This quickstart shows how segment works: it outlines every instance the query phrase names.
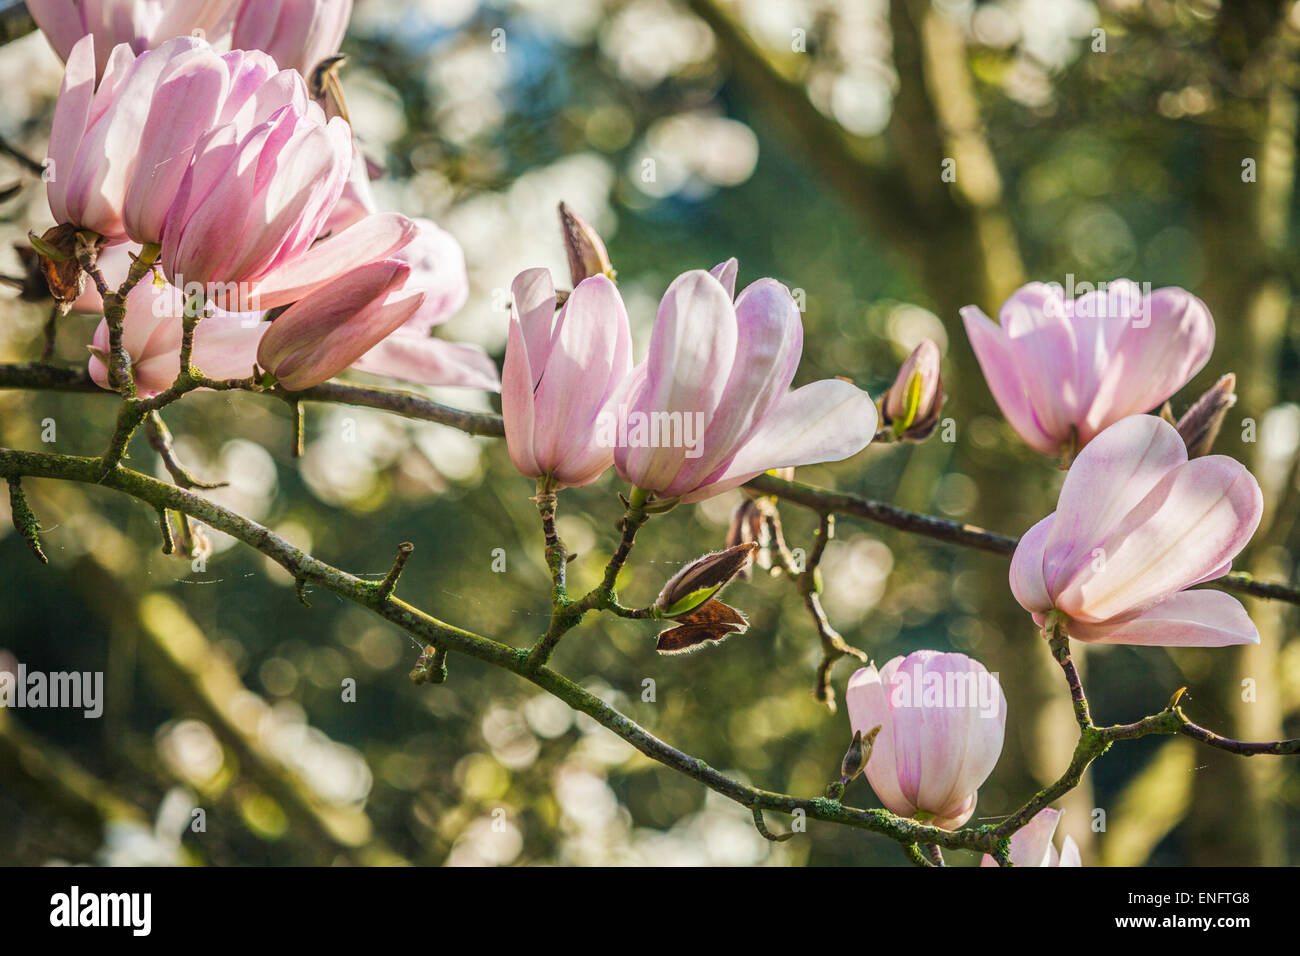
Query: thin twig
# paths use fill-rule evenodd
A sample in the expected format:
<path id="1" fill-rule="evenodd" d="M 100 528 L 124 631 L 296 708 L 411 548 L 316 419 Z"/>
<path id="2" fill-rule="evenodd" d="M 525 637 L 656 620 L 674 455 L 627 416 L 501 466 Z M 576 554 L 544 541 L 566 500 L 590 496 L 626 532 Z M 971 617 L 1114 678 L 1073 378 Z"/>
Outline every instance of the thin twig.
<path id="1" fill-rule="evenodd" d="M 199 489 L 210 490 L 228 486 L 228 481 L 204 482 L 194 477 L 179 460 L 174 449 L 172 436 L 158 411 L 150 411 L 145 417 L 144 422 L 146 435 L 150 445 L 159 456 L 168 472 L 179 486 L 188 489 Z"/>
<path id="2" fill-rule="evenodd" d="M 386 576 L 376 589 L 375 600 L 380 603 L 386 602 L 393 594 L 407 562 L 416 548 L 412 542 L 403 542 L 398 545 L 397 554 L 394 563 Z"/>

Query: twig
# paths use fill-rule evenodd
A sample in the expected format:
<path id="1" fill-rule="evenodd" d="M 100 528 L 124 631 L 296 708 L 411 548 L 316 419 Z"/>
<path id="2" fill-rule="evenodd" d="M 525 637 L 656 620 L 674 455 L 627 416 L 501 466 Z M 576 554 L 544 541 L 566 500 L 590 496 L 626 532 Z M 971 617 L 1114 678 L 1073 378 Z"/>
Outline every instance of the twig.
<path id="1" fill-rule="evenodd" d="M 834 532 L 834 516 L 829 513 L 819 514 L 819 526 L 811 552 L 807 556 L 805 566 L 801 570 L 786 542 L 778 513 L 771 507 L 764 516 L 780 569 L 794 581 L 812 620 L 822 647 L 823 656 L 817 668 L 812 696 L 833 713 L 838 709 L 831 680 L 834 664 L 843 657 L 850 656 L 863 663 L 869 659 L 865 652 L 847 643 L 831 624 L 821 602 L 821 579 L 819 567 L 828 543 Z"/>
<path id="2" fill-rule="evenodd" d="M 637 531 L 650 517 L 645 509 L 649 496 L 639 489 L 634 489 L 620 523 L 622 535 L 620 543 L 607 565 L 601 582 L 583 597 L 576 601 L 569 598 L 563 584 L 563 569 L 559 571 L 558 582 L 553 593 L 553 608 L 547 632 L 538 640 L 528 655 L 528 667 L 535 668 L 544 665 L 565 633 L 575 627 L 589 611 L 608 608 L 625 617 L 654 617 L 655 609 L 649 608 L 638 611 L 623 608 L 617 601 L 617 579 L 633 548 Z M 551 553 L 550 538 L 548 533 L 548 562 L 561 556 L 562 548 L 557 535 L 554 539 L 561 551 Z M 543 524 L 547 521 L 545 502 L 541 502 L 538 509 L 543 511 Z M 550 515 L 552 522 L 555 514 L 552 510 Z"/>
<path id="3" fill-rule="evenodd" d="M 404 542 L 398 545 L 396 558 L 392 567 L 384 579 L 377 588 L 375 594 L 375 600 L 379 603 L 386 602 L 394 592 L 398 582 L 407 562 L 415 549 L 414 543 Z"/>
<path id="4" fill-rule="evenodd" d="M 144 422 L 146 435 L 150 445 L 159 456 L 174 481 L 182 488 L 209 490 L 228 486 L 228 481 L 204 482 L 194 477 L 179 460 L 174 450 L 172 436 L 158 411 L 150 411 L 145 417 Z"/>

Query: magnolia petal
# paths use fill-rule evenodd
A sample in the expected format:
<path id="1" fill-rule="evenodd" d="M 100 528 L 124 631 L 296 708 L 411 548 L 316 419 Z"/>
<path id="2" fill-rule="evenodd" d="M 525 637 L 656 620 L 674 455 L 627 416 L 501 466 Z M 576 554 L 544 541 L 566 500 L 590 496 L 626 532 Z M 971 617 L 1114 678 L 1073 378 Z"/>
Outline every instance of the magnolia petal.
<path id="1" fill-rule="evenodd" d="M 1068 834 L 1063 840 L 1061 850 L 1055 865 L 1059 867 L 1082 867 L 1081 857 L 1078 845 Z"/>
<path id="2" fill-rule="evenodd" d="M 665 494 L 674 495 L 700 484 L 725 466 L 761 424 L 764 417 L 788 390 L 801 357 L 803 330 L 798 309 L 786 287 L 771 279 L 761 279 L 747 287 L 741 294 L 735 306 L 739 337 L 735 359 L 719 405 L 704 430 L 698 457 L 686 459 Z"/>
<path id="3" fill-rule="evenodd" d="M 1107 350 L 1104 373 L 1098 383 L 1096 394 L 1080 428 L 1080 442 L 1086 442 L 1112 422 L 1130 414 L 1148 412 L 1167 400 L 1208 363 L 1215 339 L 1215 326 L 1209 310 L 1200 299 L 1179 288 L 1164 288 L 1155 291 L 1133 314 L 1121 314 L 1119 333 Z"/>
<path id="4" fill-rule="evenodd" d="M 738 337 L 737 321 L 731 298 L 717 279 L 700 269 L 682 274 L 671 284 L 660 303 L 652 332 L 643 387 L 632 400 L 630 412 L 650 419 L 657 415 L 702 416 L 705 423 L 711 420 L 720 402 L 734 362 Z M 686 448 L 668 443 L 658 443 L 654 446 L 619 447 L 614 457 L 621 476 L 646 490 L 665 493 L 685 462 Z"/>
<path id="5" fill-rule="evenodd" d="M 1132 620 L 1112 625 L 1071 622 L 1068 627 L 1070 637 L 1093 643 L 1156 646 L 1206 646 L 1213 647 L 1259 643 L 1259 633 L 1242 604 L 1230 595 L 1217 590 L 1205 589 L 1177 593 Z"/>
<path id="6" fill-rule="evenodd" d="M 612 390 L 629 371 L 631 346 L 628 319 L 618 290 L 606 276 L 598 275 L 582 280 L 567 300 L 563 319 L 552 343 L 548 359 L 535 393 L 536 416 L 534 449 L 539 461 L 550 466 L 558 476 L 587 472 L 600 463 L 613 464 L 613 446 L 599 447 L 595 420 L 604 408 Z"/>
<path id="7" fill-rule="evenodd" d="M 879 724 L 881 729 L 874 742 L 871 758 L 867 765 L 865 772 L 872 789 L 885 807 L 897 815 L 911 817 L 918 809 L 905 795 L 899 778 L 898 765 L 899 752 L 895 745 L 893 720 L 888 701 L 887 688 L 882 675 L 872 663 L 852 674 L 845 693 L 845 701 L 853 731 L 865 734 Z M 904 659 L 900 656 L 887 663 L 884 669 L 891 674 Z"/>
<path id="8" fill-rule="evenodd" d="M 1058 453 L 1062 442 L 1068 435 L 1049 434 L 1039 422 L 1030 404 L 1018 364 L 1013 355 L 1007 333 L 975 306 L 966 306 L 960 312 L 967 334 L 990 391 L 1007 421 L 1020 437 L 1031 447 L 1045 454 L 1054 455 Z"/>
<path id="9" fill-rule="evenodd" d="M 698 501 L 737 486 L 769 469 L 789 467 L 843 460 L 861 451 L 875 436 L 879 415 L 869 395 L 847 382 L 829 379 L 813 382 L 783 396 L 765 417 L 725 470 L 714 483 L 683 495 L 683 501 Z"/>
<path id="10" fill-rule="evenodd" d="M 502 374 L 502 412 L 508 451 L 517 470 L 527 477 L 540 478 L 544 473 L 537 461 L 533 446 L 535 413 L 534 394 L 534 379 L 522 325 L 517 315 L 512 314 L 509 326 L 507 344 Z"/>
<path id="11" fill-rule="evenodd" d="M 265 310 L 293 303 L 307 294 L 358 266 L 387 258 L 407 245 L 417 234 L 417 225 L 405 216 L 395 213 L 381 213 L 366 217 L 336 235 L 315 245 L 296 259 L 277 267 L 256 285 L 257 308 Z"/>
<path id="12" fill-rule="evenodd" d="M 1204 578 L 1240 552 L 1257 528 L 1264 508 L 1258 483 L 1240 463 L 1223 456 L 1206 456 L 1185 463 L 1170 471 L 1119 523 L 1106 538 L 1098 542 L 1099 558 L 1077 569 L 1057 595 L 1057 606 L 1072 618 L 1101 623 L 1150 606 Z"/>
<path id="13" fill-rule="evenodd" d="M 80 143 L 85 134 L 94 97 L 96 76 L 94 38 L 88 34 L 72 46 L 52 120 L 49 155 L 54 164 L 53 175 L 47 185 L 47 195 L 51 211 L 56 221 L 60 223 L 70 222 L 66 198 L 69 182 Z M 42 7 L 42 15 L 55 19 L 49 9 L 51 3 L 29 5 L 34 17 L 38 18 L 37 9 Z M 43 30 L 49 35 L 44 23 Z"/>
<path id="14" fill-rule="evenodd" d="M 1118 525 L 1167 474 L 1187 461 L 1186 448 L 1176 429 L 1155 416 L 1135 415 L 1114 424 L 1083 448 L 1069 470 L 1060 494 L 1056 520 L 1046 544 L 1044 572 L 1048 592 L 1058 596 L 1069 581 L 1103 555 L 1098 552 Z"/>
<path id="15" fill-rule="evenodd" d="M 1012 557 L 1009 579 L 1012 593 L 1023 608 L 1032 612 L 1044 612 L 1051 609 L 1053 603 L 1047 587 L 1044 575 L 1045 547 L 1056 517 L 1054 513 L 1040 520 L 1023 535 Z"/>
<path id="16" fill-rule="evenodd" d="M 424 335 L 407 333 L 405 327 L 380 343 L 351 365 L 354 370 L 425 385 L 474 388 L 495 392 L 500 391 L 501 383 L 495 364 L 483 349 L 476 345 L 448 341 Z"/>
<path id="17" fill-rule="evenodd" d="M 548 359 L 556 323 L 556 291 L 549 269 L 527 269 L 518 274 L 512 282 L 512 313 L 520 323 L 529 363 L 535 376 L 531 386 L 536 387 Z"/>
<path id="18" fill-rule="evenodd" d="M 1003 305 L 999 315 L 1000 327 L 1006 333 L 1010 351 L 1020 372 L 1019 377 L 1030 407 L 1045 433 L 1056 438 L 1058 444 L 1066 438 L 1079 416 L 1082 398 L 1077 380 L 1078 354 L 1074 330 L 1067 317 L 1061 288 L 1041 283 L 1031 283 L 1017 290 Z"/>
<path id="19" fill-rule="evenodd" d="M 709 270 L 710 274 L 720 282 L 730 297 L 735 298 L 735 289 L 738 273 L 738 260 L 733 256 Z"/>

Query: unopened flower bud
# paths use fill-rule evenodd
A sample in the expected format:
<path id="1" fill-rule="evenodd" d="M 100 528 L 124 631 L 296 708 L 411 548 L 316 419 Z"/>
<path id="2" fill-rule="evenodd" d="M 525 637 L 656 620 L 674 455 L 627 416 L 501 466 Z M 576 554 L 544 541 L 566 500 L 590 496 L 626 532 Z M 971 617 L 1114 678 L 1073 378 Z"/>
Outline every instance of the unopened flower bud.
<path id="1" fill-rule="evenodd" d="M 666 583 L 655 604 L 665 618 L 676 618 L 694 611 L 716 594 L 744 569 L 758 545 L 750 542 L 737 545 L 722 551 L 706 555 L 694 561 L 676 574 Z"/>
<path id="2" fill-rule="evenodd" d="M 1177 423 L 1177 430 L 1186 445 L 1189 458 L 1196 458 L 1209 454 L 1228 410 L 1236 404 L 1235 383 L 1235 374 L 1229 373 L 1222 377 L 1192 405 Z"/>
<path id="3" fill-rule="evenodd" d="M 861 730 L 855 731 L 853 741 L 844 756 L 841 767 L 843 782 L 847 783 L 857 777 L 866 767 L 869 761 L 875 738 L 880 731 L 882 725 L 877 724 L 864 735 Z"/>
<path id="4" fill-rule="evenodd" d="M 570 267 L 572 282 L 575 287 L 590 276 L 601 275 L 613 279 L 616 275 L 602 239 L 593 227 L 569 208 L 565 203 L 561 202 L 558 208 L 564 242 Z"/>
<path id="5" fill-rule="evenodd" d="M 62 224 L 49 229 L 39 237 L 32 233 L 28 236 L 32 247 L 39 256 L 38 265 L 53 298 L 60 303 L 71 303 L 78 299 L 84 291 L 87 278 L 78 254 L 81 244 L 87 240 L 78 234 L 78 228 L 70 224 Z M 92 254 L 98 254 L 99 241 L 92 241 Z"/>
<path id="6" fill-rule="evenodd" d="M 346 55 L 336 54 L 320 61 L 312 70 L 309 80 L 309 90 L 313 99 L 322 106 L 328 118 L 340 117 L 350 124 L 350 117 L 339 74 L 348 59 Z"/>
<path id="7" fill-rule="evenodd" d="M 899 440 L 918 442 L 928 437 L 936 427 L 945 397 L 940 374 L 941 354 L 939 348 L 933 341 L 926 339 L 917 346 L 902 366 L 894 383 L 884 395 L 881 405 L 881 418 Z"/>

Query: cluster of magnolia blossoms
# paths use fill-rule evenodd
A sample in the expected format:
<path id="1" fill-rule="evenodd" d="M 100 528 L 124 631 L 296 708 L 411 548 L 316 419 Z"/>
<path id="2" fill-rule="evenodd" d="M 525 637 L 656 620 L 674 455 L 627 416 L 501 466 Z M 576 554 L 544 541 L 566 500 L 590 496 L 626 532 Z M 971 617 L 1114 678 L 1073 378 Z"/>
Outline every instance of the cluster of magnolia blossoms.
<path id="1" fill-rule="evenodd" d="M 502 404 L 508 447 L 515 466 L 548 490 L 592 483 L 611 466 L 642 495 L 666 503 L 699 501 L 731 489 L 770 469 L 841 460 L 861 451 L 874 437 L 879 417 L 867 393 L 842 380 L 821 380 L 790 391 L 802 351 L 802 321 L 789 289 L 772 279 L 759 279 L 734 297 L 737 262 L 729 259 L 710 272 L 690 271 L 673 280 L 659 305 L 646 359 L 633 368 L 627 314 L 615 285 L 602 274 L 582 280 L 557 312 L 555 289 L 547 270 L 531 270 L 517 276 L 503 376 Z"/>
<path id="2" fill-rule="evenodd" d="M 1188 589 L 1223 576 L 1253 535 L 1263 514 L 1262 494 L 1256 481 L 1242 463 L 1207 451 L 1231 402 L 1231 375 L 1224 378 L 1175 425 L 1147 413 L 1165 402 L 1207 364 L 1214 345 L 1214 322 L 1205 304 L 1187 291 L 1174 287 L 1147 292 L 1129 280 L 1120 280 L 1068 301 L 1059 286 L 1034 282 L 1017 291 L 1003 306 L 996 326 L 974 305 L 961 310 L 970 339 L 993 395 L 1015 431 L 1033 448 L 1071 460 L 1055 512 L 1034 525 L 1021 540 L 1011 563 L 1010 584 L 1014 596 L 1040 626 L 1061 626 L 1072 638 L 1097 643 L 1204 646 L 1258 643 L 1258 632 L 1240 602 L 1221 591 Z"/>
<path id="3" fill-rule="evenodd" d="M 346 121 L 313 100 L 300 69 L 282 69 L 266 51 L 237 49 L 223 54 L 202 39 L 183 35 L 137 53 L 133 48 L 153 41 L 144 30 L 98 61 L 96 32 L 86 32 L 71 45 L 52 128 L 46 179 L 50 208 L 57 222 L 95 245 L 108 280 L 123 280 L 133 258 L 156 261 L 171 290 L 136 290 L 127 298 L 123 341 L 143 395 L 167 388 L 179 370 L 179 343 L 186 312 L 204 316 L 194 334 L 194 362 L 206 375 L 249 376 L 255 362 L 290 391 L 311 387 L 350 367 L 427 384 L 498 388 L 496 368 L 480 348 L 432 339 L 430 331 L 462 306 L 469 291 L 463 255 L 453 239 L 431 222 L 378 211 L 369 192 L 367 169 Z M 302 2 L 248 4 L 234 21 L 235 43 L 268 15 L 273 22 L 258 37 L 285 56 L 312 57 L 336 48 L 351 5 Z M 91 374 L 106 385 L 107 317 L 92 343 Z M 97 295 L 88 292 L 72 307 L 102 310 Z M 290 36 L 310 46 L 294 55 L 285 45 Z M 118 6 L 146 19 L 147 3 Z M 289 307 L 270 324 L 262 321 L 268 311 Z M 68 31 L 90 29 L 86 23 L 64 24 Z"/>
<path id="4" fill-rule="evenodd" d="M 1003 308 L 999 327 L 972 306 L 962 314 L 990 387 L 1013 428 L 1034 448 L 1070 462 L 1056 510 L 1027 531 L 1014 554 L 1009 579 L 1013 595 L 1041 628 L 1087 642 L 1195 646 L 1258 643 L 1259 633 L 1240 602 L 1222 591 L 1191 588 L 1225 575 L 1258 526 L 1263 501 L 1258 484 L 1241 463 L 1207 451 L 1232 396 L 1230 375 L 1209 391 L 1177 425 L 1147 413 L 1168 399 L 1207 363 L 1213 344 L 1214 324 L 1204 304 L 1183 290 L 1170 288 L 1143 295 L 1135 284 L 1120 280 L 1105 291 L 1065 301 L 1058 288 L 1036 283 L 1018 291 Z M 854 731 L 859 764 L 846 757 L 846 780 L 863 769 L 879 800 L 894 813 L 948 829 L 970 820 L 980 787 L 997 763 L 1003 741 L 1006 702 L 986 668 L 964 655 L 922 651 L 855 672 L 845 695 Z M 923 345 L 912 355 L 881 405 L 886 422 L 901 436 L 941 396 L 935 350 Z M 1019 866 L 1080 866 L 1078 847 L 1067 836 L 1059 852 L 1052 841 L 1062 812 L 1045 808 L 1011 837 L 1010 861 Z"/>

